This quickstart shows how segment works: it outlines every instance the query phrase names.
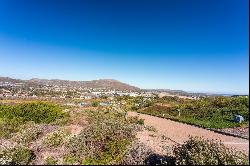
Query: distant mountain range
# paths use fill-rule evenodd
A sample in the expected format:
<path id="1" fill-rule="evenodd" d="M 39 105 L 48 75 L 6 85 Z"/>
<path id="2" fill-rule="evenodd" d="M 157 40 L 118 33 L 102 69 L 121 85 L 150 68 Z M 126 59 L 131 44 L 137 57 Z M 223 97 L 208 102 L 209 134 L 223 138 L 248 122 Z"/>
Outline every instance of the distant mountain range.
<path id="1" fill-rule="evenodd" d="M 141 89 L 135 86 L 130 85 L 116 80 L 114 79 L 103 79 L 88 81 L 72 81 L 68 80 L 52 79 L 45 79 L 33 78 L 29 80 L 15 79 L 8 77 L 0 77 L 0 83 L 6 82 L 13 83 L 22 83 L 26 86 L 35 86 L 33 87 L 40 86 L 48 85 L 53 86 L 62 86 L 80 88 L 99 88 L 112 89 L 123 90 L 134 91 L 155 92 L 164 92 L 168 93 L 172 95 L 186 95 L 188 96 L 192 95 L 197 96 L 197 95 L 202 96 L 217 96 L 221 95 L 226 96 L 232 96 L 229 94 L 216 94 L 200 93 L 196 93 L 188 92 L 181 90 L 160 89 Z"/>
<path id="2" fill-rule="evenodd" d="M 31 85 L 36 86 L 43 85 L 62 86 L 80 88 L 104 88 L 109 89 L 126 90 L 135 91 L 140 90 L 140 88 L 124 83 L 121 82 L 113 79 L 103 79 L 88 81 L 72 81 L 68 80 L 52 79 L 51 80 L 47 79 L 41 79 L 35 78 L 28 80 L 15 79 L 7 77 L 0 77 L 0 82 L 19 83 L 23 83 L 26 85 Z"/>

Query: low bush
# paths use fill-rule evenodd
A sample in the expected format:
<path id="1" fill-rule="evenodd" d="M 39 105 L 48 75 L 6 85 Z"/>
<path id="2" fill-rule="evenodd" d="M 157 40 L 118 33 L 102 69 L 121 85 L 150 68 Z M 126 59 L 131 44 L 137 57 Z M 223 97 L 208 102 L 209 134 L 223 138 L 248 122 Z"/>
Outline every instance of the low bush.
<path id="1" fill-rule="evenodd" d="M 92 106 L 95 107 L 99 106 L 100 103 L 98 101 L 94 101 L 93 103 L 92 101 Z"/>
<path id="2" fill-rule="evenodd" d="M 59 119 L 65 117 L 66 115 L 59 106 L 51 103 L 41 102 L 31 102 L 33 103 L 28 103 L 11 106 L 4 105 L 0 105 L 0 118 L 12 119 L 16 118 L 19 121 L 24 122 L 29 121 L 33 121 L 36 123 L 49 123 L 53 122 L 57 119 Z"/>
<path id="3" fill-rule="evenodd" d="M 40 136 L 38 135 L 42 134 L 42 129 L 40 128 L 41 127 L 32 123 L 28 123 L 30 124 L 27 124 L 21 127 L 20 131 L 15 134 L 12 138 L 12 140 L 13 140 L 18 143 L 25 144 L 30 143 L 30 142 L 35 140 Z"/>
<path id="4" fill-rule="evenodd" d="M 144 119 L 139 119 L 138 116 L 132 116 L 134 117 L 129 117 L 128 120 L 130 123 L 136 123 L 134 124 L 144 125 Z"/>
<path id="5" fill-rule="evenodd" d="M 25 165 L 30 164 L 30 163 L 35 157 L 34 153 L 30 150 L 28 148 L 20 147 L 13 147 L 8 149 L 0 150 L 0 165 Z"/>
<path id="6" fill-rule="evenodd" d="M 29 122 L 42 123 L 48 123 L 61 124 L 65 123 L 65 120 L 67 120 L 69 115 L 66 113 L 62 112 L 61 108 L 57 105 L 51 103 L 41 102 L 30 102 L 32 103 L 27 103 L 16 105 L 8 106 L 10 105 L 1 105 L 0 103 L 0 138 L 9 138 L 13 136 L 13 134 L 19 131 L 22 132 L 26 132 L 24 131 L 20 131 L 20 126 L 24 125 Z"/>
<path id="7" fill-rule="evenodd" d="M 45 161 L 45 165 L 57 165 L 58 164 L 58 160 L 54 159 L 54 158 L 50 156 L 46 158 Z"/>
<path id="8" fill-rule="evenodd" d="M 127 145 L 129 145 L 129 140 L 125 139 L 123 140 L 109 141 L 104 147 L 104 151 L 93 156 L 91 156 L 83 160 L 82 163 L 84 165 L 114 165 L 120 164 L 123 162 L 125 154 L 126 154 L 127 150 Z"/>
<path id="9" fill-rule="evenodd" d="M 137 142 L 139 141 L 135 141 L 130 145 L 129 145 L 127 154 L 125 156 L 123 162 L 124 165 L 143 165 L 147 164 L 145 162 L 148 157 L 153 153 L 151 149 L 149 147 L 142 143 Z"/>
<path id="10" fill-rule="evenodd" d="M 84 161 L 81 162 L 84 164 L 120 164 L 125 154 L 126 148 L 135 137 L 135 134 L 133 129 L 135 124 L 129 122 L 124 119 L 124 115 L 121 113 L 110 111 L 96 111 L 94 112 L 89 112 L 89 126 L 83 129 L 83 131 L 78 135 L 72 137 L 69 141 L 67 145 L 70 154 L 82 157 L 80 158 L 85 157 Z"/>
<path id="11" fill-rule="evenodd" d="M 235 152 L 234 150 L 227 148 L 223 143 L 212 140 L 206 140 L 202 138 L 198 137 L 190 137 L 188 141 L 187 141 L 182 145 L 181 145 L 174 147 L 174 153 L 176 157 L 176 164 L 179 165 L 248 165 L 249 163 L 248 156 L 247 156 L 241 152 Z"/>
<path id="12" fill-rule="evenodd" d="M 156 132 L 157 130 L 155 127 L 151 126 L 145 126 L 145 129 L 149 131 Z"/>
<path id="13" fill-rule="evenodd" d="M 0 138 L 11 138 L 12 134 L 18 132 L 19 130 L 19 126 L 23 124 L 24 123 L 22 123 L 15 118 L 11 119 L 0 118 Z"/>
<path id="14" fill-rule="evenodd" d="M 67 154 L 69 155 L 65 155 L 63 158 L 63 164 L 66 165 L 79 165 L 80 157 L 73 154 Z"/>
<path id="15" fill-rule="evenodd" d="M 144 125 L 144 119 L 139 119 L 137 123 L 137 124 L 142 125 Z"/>
<path id="16" fill-rule="evenodd" d="M 57 130 L 59 131 L 56 131 L 52 133 L 51 133 L 44 139 L 43 143 L 48 147 L 56 147 L 60 146 L 64 144 L 67 138 L 67 137 L 69 134 L 62 130 Z"/>

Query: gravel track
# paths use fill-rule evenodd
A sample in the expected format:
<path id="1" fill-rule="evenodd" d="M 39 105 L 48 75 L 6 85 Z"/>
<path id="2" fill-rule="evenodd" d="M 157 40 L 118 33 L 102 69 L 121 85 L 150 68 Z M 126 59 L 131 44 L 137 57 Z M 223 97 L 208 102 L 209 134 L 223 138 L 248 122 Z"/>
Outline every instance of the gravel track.
<path id="1" fill-rule="evenodd" d="M 134 112 L 128 112 L 129 117 L 130 116 L 137 116 L 140 118 L 145 119 L 144 124 L 146 125 L 155 127 L 157 130 L 157 135 L 163 135 L 172 140 L 180 144 L 184 143 L 188 138 L 190 136 L 198 136 L 203 137 L 209 139 L 216 139 L 222 141 L 227 147 L 231 147 L 236 149 L 237 150 L 242 151 L 246 153 L 249 153 L 249 142 L 248 140 L 235 137 L 231 136 L 228 136 L 210 131 L 205 129 L 190 125 L 161 118 L 149 115 L 142 114 Z M 145 134 L 141 134 L 140 136 L 143 143 L 145 139 Z M 156 149 L 159 147 L 152 147 L 150 148 Z M 160 146 L 159 143 L 158 146 Z"/>

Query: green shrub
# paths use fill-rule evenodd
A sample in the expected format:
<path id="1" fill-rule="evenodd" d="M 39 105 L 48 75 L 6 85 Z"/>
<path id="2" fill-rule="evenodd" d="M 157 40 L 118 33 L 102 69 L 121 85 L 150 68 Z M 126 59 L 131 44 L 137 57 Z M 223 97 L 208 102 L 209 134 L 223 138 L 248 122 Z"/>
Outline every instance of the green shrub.
<path id="1" fill-rule="evenodd" d="M 142 125 L 144 125 L 144 119 L 139 119 L 137 123 L 137 124 Z"/>
<path id="2" fill-rule="evenodd" d="M 92 106 L 95 107 L 99 106 L 100 103 L 98 101 L 94 101 L 93 103 L 92 101 Z"/>
<path id="3" fill-rule="evenodd" d="M 64 132 L 66 131 L 59 130 L 57 131 L 56 131 L 52 133 L 51 133 L 45 138 L 43 142 L 46 146 L 51 147 L 57 147 L 63 145 L 67 138 L 68 134 L 69 133 Z"/>
<path id="4" fill-rule="evenodd" d="M 21 147 L 13 147 L 15 148 L 10 148 L 2 150 L 0 150 L 0 165 L 11 165 L 26 165 L 30 163 L 35 156 L 33 152 L 27 148 Z"/>
<path id="5" fill-rule="evenodd" d="M 79 166 L 79 163 L 80 157 L 72 154 L 69 154 L 63 157 L 63 164 L 66 165 L 74 165 L 78 164 Z"/>
<path id="6" fill-rule="evenodd" d="M 88 127 L 84 128 L 82 132 L 78 135 L 72 137 L 69 141 L 66 146 L 71 154 L 82 157 L 86 157 L 83 163 L 86 164 L 97 164 L 116 163 L 120 163 L 124 155 L 125 147 L 135 138 L 135 134 L 133 129 L 134 124 L 132 124 L 124 119 L 124 114 L 111 111 L 96 111 L 94 112 L 89 112 L 89 121 L 90 123 Z"/>
<path id="7" fill-rule="evenodd" d="M 236 152 L 229 148 L 225 147 L 225 145 L 220 142 L 215 141 L 211 140 L 206 140 L 199 137 L 190 137 L 188 141 L 187 141 L 182 145 L 181 145 L 174 147 L 174 153 L 176 157 L 176 164 L 181 165 L 248 165 L 249 161 L 247 156 L 241 152 Z"/>
<path id="8" fill-rule="evenodd" d="M 13 133 L 15 133 L 19 131 L 19 126 L 23 124 L 23 123 L 19 121 L 15 118 L 11 119 L 0 118 L 0 138 L 9 138 L 11 137 Z"/>
<path id="9" fill-rule="evenodd" d="M 15 142 L 25 144 L 30 143 L 30 142 L 35 140 L 40 136 L 38 135 L 42 134 L 42 129 L 40 128 L 41 127 L 32 123 L 28 124 L 27 124 L 21 127 L 20 131 L 14 135 L 14 137 L 12 138 Z"/>
<path id="10" fill-rule="evenodd" d="M 127 145 L 129 145 L 129 141 L 125 139 L 125 140 L 110 141 L 106 144 L 104 148 L 104 152 L 103 152 L 87 158 L 88 159 L 83 160 L 82 163 L 84 165 L 109 165 L 116 164 L 114 165 L 120 164 L 123 162 L 125 154 L 126 154 Z"/>
<path id="11" fill-rule="evenodd" d="M 28 103 L 16 105 L 14 106 L 0 105 L 0 118 L 12 119 L 17 118 L 19 119 L 17 120 L 24 122 L 29 121 L 33 121 L 36 123 L 49 123 L 53 122 L 57 119 L 59 119 L 65 117 L 66 115 L 61 109 L 59 106 L 51 103 L 41 102 L 31 102 L 33 103 Z"/>
<path id="12" fill-rule="evenodd" d="M 127 138 L 128 139 L 130 139 L 134 137 L 131 128 L 126 126 L 119 125 L 119 123 L 111 122 L 111 124 L 106 124 L 109 122 L 104 122 L 106 123 L 92 125 L 84 129 L 83 130 L 79 135 L 73 137 L 69 140 L 68 147 L 71 152 L 76 154 L 79 155 L 94 155 L 102 151 L 106 144 L 110 141 L 114 141 Z"/>
<path id="13" fill-rule="evenodd" d="M 46 158 L 45 161 L 45 165 L 57 165 L 58 164 L 58 160 L 54 159 L 54 158 L 50 156 Z"/>

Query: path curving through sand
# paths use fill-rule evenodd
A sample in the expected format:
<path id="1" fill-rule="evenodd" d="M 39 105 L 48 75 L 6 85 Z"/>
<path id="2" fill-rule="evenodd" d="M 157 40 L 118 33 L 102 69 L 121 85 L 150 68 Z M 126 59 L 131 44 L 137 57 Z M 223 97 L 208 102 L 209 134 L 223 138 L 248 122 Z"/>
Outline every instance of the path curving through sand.
<path id="1" fill-rule="evenodd" d="M 249 153 L 249 140 L 244 139 L 231 136 L 228 136 L 210 131 L 205 129 L 190 125 L 178 122 L 173 121 L 168 119 L 161 118 L 149 115 L 133 112 L 128 112 L 129 117 L 130 116 L 137 116 L 140 118 L 144 119 L 144 124 L 146 125 L 155 127 L 157 131 L 157 135 L 163 135 L 173 142 L 175 142 L 181 144 L 185 142 L 188 138 L 190 136 L 198 136 L 203 137 L 209 139 L 214 139 L 221 140 L 227 147 L 231 147 L 236 149 L 237 150 L 242 151 L 246 153 Z M 142 140 L 146 139 L 142 137 L 147 137 L 148 136 L 142 134 L 140 139 Z M 151 140 L 155 138 L 147 138 L 148 143 L 149 141 L 154 142 Z"/>

